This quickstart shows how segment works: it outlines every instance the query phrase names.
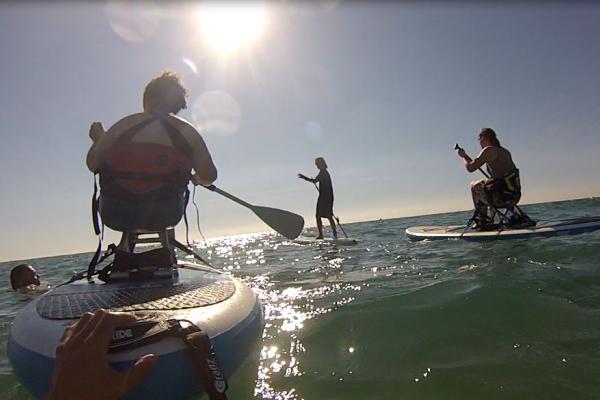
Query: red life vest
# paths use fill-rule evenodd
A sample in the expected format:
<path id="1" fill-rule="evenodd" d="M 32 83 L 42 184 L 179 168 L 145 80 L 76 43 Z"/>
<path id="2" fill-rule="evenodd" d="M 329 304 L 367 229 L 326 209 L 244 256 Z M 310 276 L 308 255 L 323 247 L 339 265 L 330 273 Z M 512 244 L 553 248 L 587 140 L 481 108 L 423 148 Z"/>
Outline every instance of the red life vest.
<path id="1" fill-rule="evenodd" d="M 178 130 L 165 117 L 154 117 L 137 124 L 122 134 L 117 140 L 100 169 L 100 182 L 102 195 L 125 201 L 145 201 L 160 200 L 174 196 L 181 196 L 185 190 L 191 174 L 192 165 L 191 156 L 191 146 Z M 153 143 L 132 142 L 135 135 L 148 125 L 155 121 L 159 122 L 167 133 L 174 147 Z"/>

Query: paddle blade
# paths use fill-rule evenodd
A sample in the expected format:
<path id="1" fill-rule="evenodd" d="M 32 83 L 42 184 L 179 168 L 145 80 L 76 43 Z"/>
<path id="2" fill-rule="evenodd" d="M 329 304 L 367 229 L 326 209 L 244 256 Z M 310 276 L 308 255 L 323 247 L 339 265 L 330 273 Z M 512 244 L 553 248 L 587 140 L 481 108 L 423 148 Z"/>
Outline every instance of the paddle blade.
<path id="1" fill-rule="evenodd" d="M 268 207 L 256 206 L 252 206 L 252 210 L 260 219 L 277 232 L 289 239 L 294 239 L 298 237 L 302 231 L 304 226 L 304 219 L 299 215 L 283 210 Z"/>

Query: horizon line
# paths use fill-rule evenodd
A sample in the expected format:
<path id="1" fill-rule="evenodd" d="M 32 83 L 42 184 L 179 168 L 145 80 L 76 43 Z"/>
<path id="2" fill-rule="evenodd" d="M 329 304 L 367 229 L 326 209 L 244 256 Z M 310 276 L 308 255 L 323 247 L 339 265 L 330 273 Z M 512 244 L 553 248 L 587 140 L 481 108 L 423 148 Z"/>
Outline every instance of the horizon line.
<path id="1" fill-rule="evenodd" d="M 452 210 L 422 214 L 399 216 L 375 219 L 371 219 L 347 222 L 347 224 L 367 223 L 372 222 L 398 219 L 424 217 L 452 213 L 457 213 L 471 211 L 471 209 L 459 210 Z M 84 251 L 69 253 L 45 255 L 33 258 L 25 258 L 4 260 L 0 260 L 0 263 L 15 263 L 24 261 L 67 256 L 80 255 L 88 253 L 93 253 L 93 249 L 89 251 Z M 275 231 L 269 230 L 271 231 L 262 231 L 238 233 L 239 234 L 207 236 L 206 241 L 210 240 L 223 239 L 231 237 L 250 235 L 256 235 L 273 233 Z M 600 196 L 583 197 L 536 202 L 520 204 L 521 206 L 534 205 L 549 203 L 555 203 L 571 201 L 586 200 L 591 200 L 600 198 Z M 302 229 L 314 228 L 314 226 L 306 226 Z M 192 242 L 201 243 L 200 239 Z"/>

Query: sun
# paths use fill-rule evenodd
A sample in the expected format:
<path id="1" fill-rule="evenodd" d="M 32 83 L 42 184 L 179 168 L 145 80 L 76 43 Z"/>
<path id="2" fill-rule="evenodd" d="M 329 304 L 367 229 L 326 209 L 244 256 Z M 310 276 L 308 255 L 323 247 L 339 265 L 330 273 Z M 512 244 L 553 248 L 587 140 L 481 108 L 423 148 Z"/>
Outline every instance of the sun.
<path id="1" fill-rule="evenodd" d="M 223 54 L 230 54 L 242 48 L 248 47 L 258 39 L 264 31 L 266 23 L 266 11 L 264 3 L 258 2 L 240 2 L 216 1 L 214 2 L 202 2 L 199 7 L 198 12 L 198 18 L 203 35 L 207 42 L 219 52 Z"/>

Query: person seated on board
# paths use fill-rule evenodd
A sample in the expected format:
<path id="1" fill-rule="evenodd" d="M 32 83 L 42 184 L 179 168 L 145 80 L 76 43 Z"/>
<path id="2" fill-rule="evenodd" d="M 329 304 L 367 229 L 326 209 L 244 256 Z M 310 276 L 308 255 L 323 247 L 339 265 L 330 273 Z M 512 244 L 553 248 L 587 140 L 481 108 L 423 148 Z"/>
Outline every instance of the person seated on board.
<path id="1" fill-rule="evenodd" d="M 10 275 L 10 281 L 12 289 L 21 293 L 25 293 L 29 294 L 34 293 L 44 293 L 49 289 L 48 285 L 41 285 L 40 281 L 40 277 L 34 267 L 28 264 L 20 264 L 12 269 Z"/>
<path id="2" fill-rule="evenodd" d="M 114 313 L 103 310 L 97 310 L 94 314 L 88 313 L 84 314 L 78 322 L 65 329 L 60 343 L 56 349 L 56 359 L 51 388 L 48 400 L 67 400 L 71 399 L 104 400 L 115 400 L 120 398 L 145 380 L 152 369 L 160 359 L 155 354 L 148 354 L 141 357 L 128 369 L 124 371 L 117 371 L 108 364 L 107 357 L 108 347 L 115 328 L 129 325 L 136 322 L 136 318 L 133 314 Z"/>
<path id="3" fill-rule="evenodd" d="M 316 239 L 323 239 L 322 218 L 327 218 L 329 221 L 331 226 L 334 239 L 337 239 L 337 234 L 336 227 L 333 216 L 333 203 L 334 199 L 333 188 L 330 175 L 327 170 L 327 165 L 323 157 L 317 157 L 315 160 L 315 164 L 319 171 L 319 174 L 314 178 L 310 178 L 300 173 L 298 174 L 298 178 L 314 183 L 319 183 L 318 187 L 319 193 L 316 209 L 316 220 L 318 232 L 318 235 Z"/>
<path id="4" fill-rule="evenodd" d="M 93 142 L 87 156 L 87 165 L 90 171 L 99 173 L 101 190 L 99 208 L 103 223 L 110 228 L 125 233 L 118 248 L 126 251 L 129 244 L 126 232 L 145 231 L 159 231 L 176 225 L 181 219 L 185 210 L 187 185 L 190 180 L 195 184 L 209 185 L 217 179 L 217 171 L 203 138 L 193 125 L 175 114 L 187 107 L 186 100 L 187 92 L 179 76 L 173 72 L 166 72 L 147 83 L 143 95 L 143 112 L 126 116 L 117 122 L 106 132 L 100 122 L 93 122 L 88 133 Z"/>
<path id="5" fill-rule="evenodd" d="M 519 172 L 512 159 L 511 153 L 501 145 L 494 130 L 490 128 L 482 128 L 478 138 L 482 150 L 473 161 L 462 148 L 458 150 L 458 154 L 464 161 L 467 171 L 471 173 L 485 165 L 491 178 L 471 182 L 471 190 L 475 211 L 473 219 L 476 228 L 482 230 L 494 228 L 492 219 L 488 213 L 488 206 L 496 208 L 513 208 L 521 198 L 521 189 L 519 179 Z M 516 223 L 519 217 L 515 217 L 512 221 Z"/>

